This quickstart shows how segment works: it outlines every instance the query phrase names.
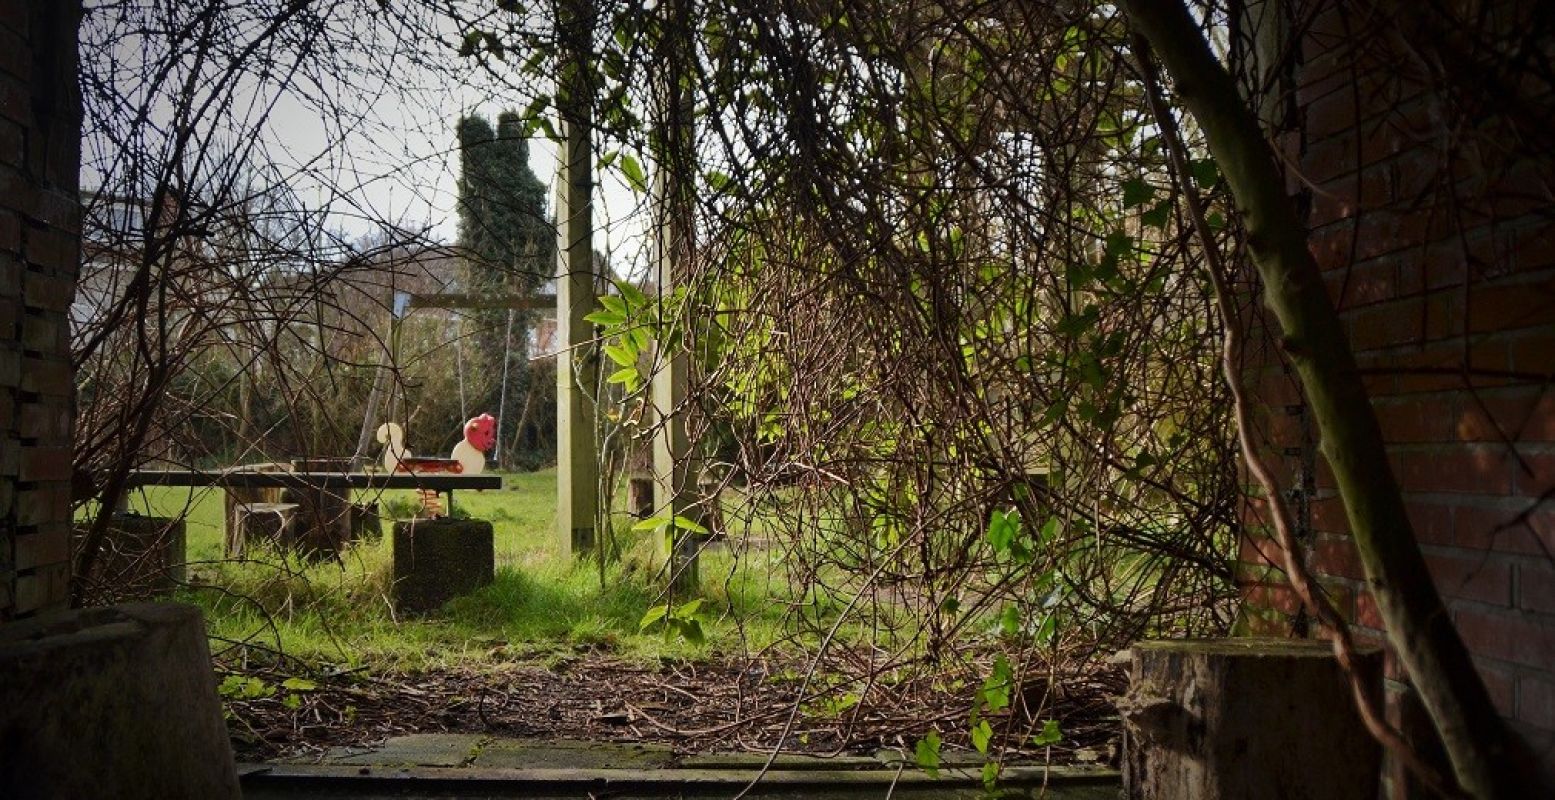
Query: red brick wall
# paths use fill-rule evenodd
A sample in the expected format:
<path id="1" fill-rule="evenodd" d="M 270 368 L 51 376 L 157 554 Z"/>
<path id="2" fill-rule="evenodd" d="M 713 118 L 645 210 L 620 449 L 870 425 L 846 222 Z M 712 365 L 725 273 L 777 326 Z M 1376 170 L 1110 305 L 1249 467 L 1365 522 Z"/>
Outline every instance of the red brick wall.
<path id="1" fill-rule="evenodd" d="M 1555 344 L 1555 155 L 1550 129 L 1533 130 L 1528 121 L 1555 119 L 1551 87 L 1529 78 L 1508 90 L 1490 71 L 1432 71 L 1456 56 L 1452 42 L 1388 19 L 1379 27 L 1341 3 L 1295 3 L 1312 14 L 1293 70 L 1294 115 L 1278 143 L 1291 162 L 1289 189 L 1310 211 L 1311 245 L 1357 352 L 1421 546 L 1443 597 L 1501 713 L 1527 741 L 1549 775 L 1555 775 Z M 1265 396 L 1264 435 L 1298 491 L 1303 459 L 1311 464 L 1305 534 L 1308 553 L 1340 607 L 1361 631 L 1380 642 L 1382 624 L 1367 592 L 1334 485 L 1301 422 L 1303 410 L 1293 382 L 1267 345 L 1248 372 Z M 1255 525 L 1243 546 L 1243 575 L 1251 630 L 1287 633 L 1303 625 L 1295 603 L 1267 563 L 1274 550 Z M 1502 31 L 1523 31 L 1530 4 L 1500 3 Z M 1409 716 L 1406 681 L 1389 666 L 1394 713 Z"/>
<path id="2" fill-rule="evenodd" d="M 79 0 L 0 0 L 0 621 L 68 603 L 70 490 L 73 380 L 70 363 L 68 309 L 73 296 L 79 253 L 79 162 L 81 111 L 76 83 Z"/>

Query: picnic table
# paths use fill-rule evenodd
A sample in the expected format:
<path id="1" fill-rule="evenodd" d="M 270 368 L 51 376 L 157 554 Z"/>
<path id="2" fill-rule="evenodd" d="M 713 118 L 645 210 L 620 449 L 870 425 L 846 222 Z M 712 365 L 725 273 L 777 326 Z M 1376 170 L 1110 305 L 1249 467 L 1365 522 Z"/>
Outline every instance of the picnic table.
<path id="1" fill-rule="evenodd" d="M 290 525 L 292 515 L 299 516 L 300 530 L 289 538 L 311 550 L 324 553 L 338 551 L 353 537 L 355 516 L 364 511 L 351 503 L 350 492 L 407 489 L 446 493 L 451 514 L 454 490 L 494 490 L 503 487 L 500 475 L 479 474 L 354 471 L 320 471 L 288 468 L 278 465 L 251 465 L 216 471 L 149 469 L 132 471 L 128 482 L 130 487 L 155 486 L 221 487 L 227 490 L 226 546 L 229 555 L 239 555 L 243 549 L 245 519 L 251 514 L 276 514 L 282 531 Z M 285 489 L 284 499 L 273 496 Z"/>

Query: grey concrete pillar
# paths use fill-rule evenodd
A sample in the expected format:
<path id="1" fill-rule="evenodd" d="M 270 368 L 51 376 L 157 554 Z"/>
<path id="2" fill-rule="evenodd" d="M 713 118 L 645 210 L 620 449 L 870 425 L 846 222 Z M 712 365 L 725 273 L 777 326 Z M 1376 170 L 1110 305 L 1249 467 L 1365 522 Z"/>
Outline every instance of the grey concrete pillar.
<path id="1" fill-rule="evenodd" d="M 0 767 L 0 798 L 236 798 L 240 796 L 231 747 L 213 674 L 203 621 L 197 607 L 169 604 L 132 604 L 48 613 L 0 627 Z"/>

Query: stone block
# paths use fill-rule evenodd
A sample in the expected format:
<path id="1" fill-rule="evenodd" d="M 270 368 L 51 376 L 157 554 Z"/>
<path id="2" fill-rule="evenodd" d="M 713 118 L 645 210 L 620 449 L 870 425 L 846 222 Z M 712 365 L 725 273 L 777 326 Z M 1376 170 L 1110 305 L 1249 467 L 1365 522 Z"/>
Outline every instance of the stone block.
<path id="1" fill-rule="evenodd" d="M 1377 797 L 1381 776 L 1381 749 L 1360 721 L 1347 679 L 1327 642 L 1311 640 L 1243 638 L 1141 642 L 1129 650 L 1131 686 L 1117 704 L 1124 724 L 1123 794 L 1132 800 L 1278 797 L 1371 800 Z M 1364 680 L 1381 690 L 1382 652 L 1370 650 L 1357 654 Z"/>
<path id="2" fill-rule="evenodd" d="M 242 557 L 251 543 L 269 542 L 278 547 L 288 547 L 294 535 L 298 506 L 291 503 L 270 503 L 256 502 L 236 505 L 234 520 L 228 531 L 225 544 L 226 555 L 230 558 Z"/>
<path id="3" fill-rule="evenodd" d="M 400 612 L 418 613 L 436 610 L 451 599 L 490 584 L 494 579 L 494 535 L 491 523 L 481 520 L 433 519 L 399 521 L 394 524 L 392 540 L 395 606 Z"/>
<path id="4" fill-rule="evenodd" d="M 187 580 L 186 529 L 184 520 L 128 514 L 115 514 L 111 521 L 89 575 L 78 579 L 84 582 L 85 596 L 95 603 L 150 598 L 166 595 Z M 74 528 L 78 548 L 83 545 L 90 526 L 83 524 Z"/>
<path id="5" fill-rule="evenodd" d="M 111 796 L 125 800 L 180 797 L 239 798 L 238 784 L 200 612 L 194 607 L 169 604 L 137 604 L 113 607 L 63 611 L 0 626 L 0 754 L 0 798 L 94 798 Z"/>

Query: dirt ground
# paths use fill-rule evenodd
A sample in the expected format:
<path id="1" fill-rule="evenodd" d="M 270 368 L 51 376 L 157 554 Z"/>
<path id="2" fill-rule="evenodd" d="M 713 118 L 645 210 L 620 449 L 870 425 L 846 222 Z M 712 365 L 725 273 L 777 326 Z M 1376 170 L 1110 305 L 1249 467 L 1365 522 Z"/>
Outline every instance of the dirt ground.
<path id="1" fill-rule="evenodd" d="M 679 752 L 769 752 L 780 745 L 787 752 L 819 754 L 872 754 L 884 748 L 912 754 L 915 743 L 932 728 L 942 737 L 945 752 L 972 748 L 968 734 L 972 689 L 952 676 L 922 677 L 906 682 L 827 688 L 815 677 L 805 684 L 806 664 L 756 661 L 645 665 L 622 662 L 607 655 L 582 654 L 559 664 L 513 664 L 494 669 L 379 675 L 358 672 L 287 681 L 280 675 L 262 676 L 267 688 L 246 699 L 228 696 L 229 726 L 238 760 L 249 762 L 322 755 L 329 747 L 372 745 L 396 735 L 442 732 L 667 744 Z M 1013 708 L 987 716 L 996 733 L 991 749 L 1007 758 L 1066 764 L 1111 764 L 1118 750 L 1118 721 L 1111 699 L 1125 686 L 1121 673 L 1105 672 L 1054 684 L 1026 684 L 1014 697 Z M 1046 719 L 1057 719 L 1063 739 L 1055 745 L 1037 747 L 1030 739 Z"/>

